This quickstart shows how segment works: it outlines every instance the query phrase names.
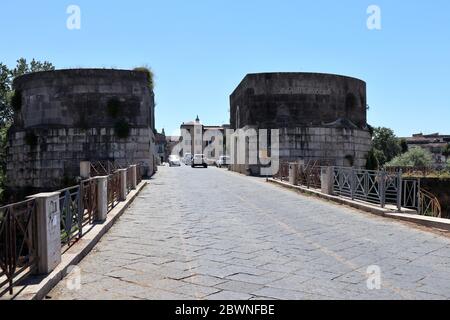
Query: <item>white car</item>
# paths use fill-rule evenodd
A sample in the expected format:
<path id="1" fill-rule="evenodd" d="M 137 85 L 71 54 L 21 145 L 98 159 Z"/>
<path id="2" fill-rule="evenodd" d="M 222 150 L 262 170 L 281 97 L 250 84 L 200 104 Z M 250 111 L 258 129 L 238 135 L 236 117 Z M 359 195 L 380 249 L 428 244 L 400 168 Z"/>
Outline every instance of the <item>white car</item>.
<path id="1" fill-rule="evenodd" d="M 170 167 L 175 166 L 181 166 L 181 162 L 179 156 L 175 155 L 170 155 L 168 160 L 169 164 Z"/>
<path id="2" fill-rule="evenodd" d="M 207 168 L 208 166 L 205 155 L 201 154 L 195 154 L 192 160 L 191 167 L 193 168 L 199 166 L 203 166 L 201 167 Z"/>
<path id="3" fill-rule="evenodd" d="M 216 162 L 216 166 L 219 168 L 225 167 L 230 165 L 231 160 L 229 156 L 220 156 L 220 157 Z"/>

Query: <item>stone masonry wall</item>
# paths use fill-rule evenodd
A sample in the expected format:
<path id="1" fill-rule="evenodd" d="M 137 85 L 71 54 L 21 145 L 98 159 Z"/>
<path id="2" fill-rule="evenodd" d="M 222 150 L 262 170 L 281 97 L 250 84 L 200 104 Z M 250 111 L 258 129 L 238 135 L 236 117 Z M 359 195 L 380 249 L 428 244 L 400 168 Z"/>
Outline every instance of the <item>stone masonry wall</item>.
<path id="1" fill-rule="evenodd" d="M 366 158 L 371 146 L 371 137 L 368 131 L 356 129 L 340 128 L 311 127 L 311 128 L 282 129 L 280 132 L 280 160 L 297 161 L 298 159 L 311 160 L 322 160 L 330 162 L 331 165 L 340 166 L 347 166 L 364 167 L 366 164 Z"/>
<path id="2" fill-rule="evenodd" d="M 230 122 L 233 130 L 247 126 L 254 126 L 267 129 L 288 127 L 293 128 L 304 126 L 320 126 L 341 119 L 346 119 L 363 130 L 366 126 L 366 83 L 361 80 L 344 76 L 314 73 L 263 73 L 259 74 L 248 74 L 230 96 Z"/>
<path id="3" fill-rule="evenodd" d="M 340 128 L 310 127 L 302 127 L 300 128 L 286 128 L 280 129 L 280 137 L 279 148 L 280 161 L 287 161 L 291 162 L 302 161 L 306 162 L 315 160 L 319 161 L 323 164 L 338 166 L 346 166 L 365 167 L 367 154 L 371 147 L 371 137 L 368 131 L 356 129 Z M 252 165 L 248 163 L 232 165 L 231 170 L 250 175 L 260 175 L 260 165 Z M 246 158 L 248 160 L 248 149 Z"/>
<path id="4" fill-rule="evenodd" d="M 79 175 L 80 161 L 94 161 L 108 160 L 126 164 L 141 163 L 147 167 L 149 177 L 154 171 L 154 96 L 148 73 L 140 71 L 103 69 L 70 69 L 30 73 L 15 79 L 13 85 L 20 102 L 16 108 L 14 123 L 8 133 L 9 146 L 7 152 L 7 193 L 24 195 L 30 192 L 49 191 L 73 184 Z"/>
<path id="5" fill-rule="evenodd" d="M 85 130 L 78 128 L 62 128 L 60 129 L 34 129 L 30 131 L 19 131 L 10 134 L 8 144 L 7 173 L 7 185 L 10 191 L 29 189 L 33 191 L 48 191 L 73 183 L 74 178 L 79 176 L 79 166 L 81 161 L 109 160 L 124 164 L 139 163 L 146 167 L 150 175 L 153 169 L 153 159 L 150 142 L 154 132 L 149 128 L 137 128 L 131 129 L 129 137 L 125 139 L 117 138 L 113 128 L 94 128 Z M 31 132 L 37 137 L 36 144 L 30 145 L 30 139 L 26 136 Z"/>

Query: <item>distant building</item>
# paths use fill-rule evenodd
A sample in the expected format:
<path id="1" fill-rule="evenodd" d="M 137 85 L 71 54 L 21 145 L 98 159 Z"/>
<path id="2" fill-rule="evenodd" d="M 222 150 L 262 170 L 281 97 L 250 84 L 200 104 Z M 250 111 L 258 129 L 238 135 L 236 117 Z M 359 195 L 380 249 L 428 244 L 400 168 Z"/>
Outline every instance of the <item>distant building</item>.
<path id="1" fill-rule="evenodd" d="M 167 142 L 166 138 L 165 131 L 163 128 L 161 133 L 156 133 L 155 136 L 155 148 L 156 158 L 157 165 L 160 165 L 167 161 L 168 157 L 166 152 Z"/>
<path id="2" fill-rule="evenodd" d="M 404 138 L 409 148 L 416 147 L 420 147 L 425 149 L 429 151 L 433 155 L 434 165 L 438 167 L 444 164 L 446 160 L 445 156 L 442 154 L 444 149 L 446 145 L 450 143 L 450 135 L 440 135 L 439 133 L 435 133 L 426 135 L 419 133 L 417 134 L 413 134 L 412 137 L 408 137 Z"/>
<path id="3" fill-rule="evenodd" d="M 184 123 L 180 127 L 181 131 L 185 130 L 190 134 L 190 139 L 184 139 L 184 141 L 181 141 L 183 149 L 183 153 L 182 156 L 187 153 L 195 154 L 200 153 L 204 153 L 205 148 L 212 144 L 218 136 L 221 141 L 218 142 L 223 146 L 223 152 L 225 152 L 226 140 L 226 130 L 230 128 L 230 126 L 226 124 L 219 126 L 213 126 L 203 125 L 200 121 L 199 117 L 197 116 L 196 120 Z M 215 154 L 215 150 L 212 153 L 206 156 L 214 159 L 218 159 L 221 154 Z"/>

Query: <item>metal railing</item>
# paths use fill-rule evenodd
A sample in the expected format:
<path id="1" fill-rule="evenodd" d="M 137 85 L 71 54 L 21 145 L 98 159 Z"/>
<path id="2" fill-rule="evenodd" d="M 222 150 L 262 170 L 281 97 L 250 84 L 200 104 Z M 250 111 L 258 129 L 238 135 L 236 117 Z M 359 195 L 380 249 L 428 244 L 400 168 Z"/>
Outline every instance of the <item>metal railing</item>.
<path id="1" fill-rule="evenodd" d="M 13 294 L 13 288 L 37 270 L 39 258 L 37 252 L 37 199 L 31 199 L 26 201 L 16 203 L 0 208 L 0 297 L 8 293 Z M 98 213 L 98 203 L 99 185 L 96 178 L 91 178 L 83 181 L 78 185 L 55 191 L 59 193 L 61 233 L 61 247 L 63 251 L 78 241 L 87 231 L 86 227 L 95 223 L 95 218 Z M 107 186 L 108 213 L 120 202 L 120 186 L 121 178 L 120 173 L 116 170 L 108 175 Z M 132 167 L 127 167 L 127 187 L 129 192 L 132 187 Z M 139 183 L 143 180 L 138 166 L 137 178 Z"/>
<path id="2" fill-rule="evenodd" d="M 286 161 L 280 161 L 278 173 L 273 176 L 274 179 L 277 179 L 281 181 L 285 181 L 289 180 L 289 163 Z"/>
<path id="3" fill-rule="evenodd" d="M 86 224 L 93 224 L 96 215 L 98 210 L 98 182 L 94 179 L 89 179 L 81 182 L 80 187 L 82 198 L 83 204 L 82 208 L 83 212 L 83 222 Z"/>
<path id="4" fill-rule="evenodd" d="M 37 269 L 38 258 L 36 244 L 36 220 L 37 208 L 35 199 L 29 200 L 17 203 L 0 208 L 0 297 L 8 293 L 12 295 L 14 286 L 19 284 Z"/>
<path id="5" fill-rule="evenodd" d="M 416 210 L 418 214 L 423 215 L 434 217 L 442 217 L 442 209 L 440 203 L 438 199 L 435 195 L 421 187 L 420 178 L 418 179 L 409 178 L 403 180 L 403 188 L 402 207 L 408 208 Z"/>
<path id="6" fill-rule="evenodd" d="M 108 178 L 107 186 L 108 206 L 108 212 L 110 211 L 119 203 L 120 199 L 120 175 L 119 171 L 109 175 Z"/>
<path id="7" fill-rule="evenodd" d="M 303 165 L 299 165 L 298 174 L 298 184 L 310 188 L 320 189 L 321 187 L 321 170 L 322 168 L 314 163 L 308 163 L 310 164 Z"/>
<path id="8" fill-rule="evenodd" d="M 415 179 L 403 179 L 402 198 L 402 207 L 417 210 L 418 213 L 419 211 L 419 200 L 420 184 L 419 180 Z"/>
<path id="9" fill-rule="evenodd" d="M 133 179 L 133 169 L 132 167 L 128 167 L 126 170 L 126 184 L 128 194 L 132 189 Z"/>
<path id="10" fill-rule="evenodd" d="M 90 166 L 91 168 L 91 175 L 92 177 L 99 176 L 107 176 L 114 173 L 115 172 L 119 169 L 125 168 L 123 166 L 116 162 L 112 161 L 97 161 L 95 162 L 91 162 Z"/>
<path id="11" fill-rule="evenodd" d="M 384 208 L 386 204 L 393 204 L 397 206 L 399 210 L 401 209 L 402 179 L 401 172 L 390 174 L 384 171 L 375 171 L 351 168 L 343 167 L 334 167 L 334 181 L 333 190 L 336 195 L 350 198 L 353 200 L 360 200 L 372 203 L 377 204 Z"/>
<path id="12" fill-rule="evenodd" d="M 95 178 L 82 181 L 78 186 L 71 187 L 57 191 L 60 193 L 61 227 L 61 242 L 62 246 L 66 245 L 70 246 L 83 236 L 83 228 L 89 224 L 93 224 L 98 208 L 97 193 L 98 195 L 98 186 Z"/>
<path id="13" fill-rule="evenodd" d="M 435 217 L 440 218 L 442 217 L 442 211 L 440 203 L 436 196 L 431 193 L 427 191 L 422 189 L 419 193 L 419 214 L 427 216 Z"/>
<path id="14" fill-rule="evenodd" d="M 80 186 L 74 186 L 58 191 L 60 194 L 59 198 L 60 202 L 61 228 L 61 245 L 70 245 L 73 241 L 82 236 L 83 220 L 83 212 L 82 208 L 83 204 L 81 200 Z"/>

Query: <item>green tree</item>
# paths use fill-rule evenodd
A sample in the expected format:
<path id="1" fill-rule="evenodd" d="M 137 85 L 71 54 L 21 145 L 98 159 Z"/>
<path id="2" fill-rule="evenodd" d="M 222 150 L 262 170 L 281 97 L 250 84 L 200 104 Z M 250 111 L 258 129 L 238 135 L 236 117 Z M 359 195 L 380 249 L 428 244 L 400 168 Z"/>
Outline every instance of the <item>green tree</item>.
<path id="1" fill-rule="evenodd" d="M 56 68 L 48 61 L 41 62 L 34 59 L 28 64 L 26 59 L 20 58 L 17 62 L 16 66 L 12 69 L 10 69 L 2 63 L 0 63 L 0 126 L 8 126 L 13 120 L 14 114 L 14 110 L 12 103 L 14 96 L 14 92 L 12 88 L 12 85 L 14 78 L 29 73 L 33 72 L 54 70 Z"/>
<path id="2" fill-rule="evenodd" d="M 11 120 L 13 115 L 12 110 L 10 106 L 11 90 L 11 73 L 7 66 L 1 63 L 0 64 L 0 126 Z"/>
<path id="3" fill-rule="evenodd" d="M 422 148 L 418 147 L 413 147 L 407 152 L 396 157 L 386 164 L 386 166 L 410 167 L 428 167 L 432 165 L 433 161 L 432 154 L 428 151 Z"/>
<path id="4" fill-rule="evenodd" d="M 41 62 L 34 59 L 28 64 L 25 58 L 20 58 L 17 63 L 14 69 L 10 69 L 4 64 L 0 62 L 0 201 L 2 198 L 5 179 L 6 159 L 7 133 L 13 122 L 14 116 L 14 105 L 20 97 L 16 95 L 12 87 L 13 80 L 17 77 L 25 74 L 33 72 L 55 70 L 54 66 L 48 61 Z"/>
<path id="5" fill-rule="evenodd" d="M 409 149 L 407 142 L 407 140 L 403 138 L 401 139 L 400 140 L 401 153 L 406 153 Z"/>
<path id="6" fill-rule="evenodd" d="M 10 126 L 9 123 L 8 125 L 2 126 L 0 128 L 0 200 L 4 199 L 3 198 L 3 194 L 5 181 L 6 158 L 6 154 L 7 138 L 7 133 Z"/>
<path id="7" fill-rule="evenodd" d="M 379 162 L 379 158 L 381 158 L 380 151 L 373 148 L 369 151 L 367 158 L 366 167 L 367 170 L 378 170 L 380 165 Z"/>
<path id="8" fill-rule="evenodd" d="M 395 135 L 392 129 L 387 128 L 383 127 L 379 127 L 374 129 L 373 141 L 372 142 L 373 148 L 377 150 L 382 152 L 383 156 L 384 157 L 378 158 L 380 166 L 385 164 L 385 163 L 390 161 L 401 153 L 402 150 L 399 139 Z"/>

